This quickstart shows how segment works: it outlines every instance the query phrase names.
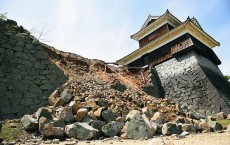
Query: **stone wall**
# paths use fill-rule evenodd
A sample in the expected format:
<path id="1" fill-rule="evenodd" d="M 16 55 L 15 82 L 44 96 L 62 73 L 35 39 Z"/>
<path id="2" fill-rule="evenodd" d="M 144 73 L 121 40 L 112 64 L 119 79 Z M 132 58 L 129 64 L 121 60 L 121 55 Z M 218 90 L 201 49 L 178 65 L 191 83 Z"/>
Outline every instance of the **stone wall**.
<path id="1" fill-rule="evenodd" d="M 17 23 L 11 20 L 4 21 L 0 19 L 0 120 L 5 119 L 9 119 L 19 117 L 27 113 L 31 113 L 35 111 L 42 106 L 47 105 L 47 98 L 51 92 L 68 80 L 62 71 L 57 66 L 52 64 L 48 59 L 48 57 L 42 46 L 37 39 L 32 36 L 29 32 L 22 27 L 17 26 Z"/>
<path id="2" fill-rule="evenodd" d="M 193 51 L 189 51 L 179 55 L 163 63 L 156 66 L 155 67 L 165 92 L 165 97 L 171 99 L 176 102 L 179 102 L 182 106 L 186 107 L 190 110 L 200 111 L 204 113 L 211 113 L 223 111 L 230 114 L 230 102 L 229 104 L 230 96 L 230 87 L 228 82 L 224 80 L 223 75 L 217 66 L 217 65 Z"/>

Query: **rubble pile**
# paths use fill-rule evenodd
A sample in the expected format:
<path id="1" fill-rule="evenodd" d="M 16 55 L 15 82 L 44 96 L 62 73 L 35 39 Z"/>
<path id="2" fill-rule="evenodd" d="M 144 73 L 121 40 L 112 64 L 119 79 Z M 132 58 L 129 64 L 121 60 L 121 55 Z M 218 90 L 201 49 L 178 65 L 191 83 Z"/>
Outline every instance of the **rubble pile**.
<path id="1" fill-rule="evenodd" d="M 222 125 L 216 122 L 216 118 L 226 118 L 227 116 L 220 112 L 217 116 L 207 116 L 204 114 L 188 111 L 186 107 L 181 108 L 181 106 L 167 99 L 155 98 L 146 94 L 141 89 L 145 82 L 137 72 L 130 72 L 126 70 L 107 65 L 105 62 L 97 60 L 90 60 L 75 54 L 58 51 L 51 47 L 44 45 L 47 53 L 51 62 L 55 64 L 64 71 L 65 75 L 70 79 L 64 84 L 55 90 L 49 97 L 49 102 L 50 106 L 39 108 L 38 111 L 31 115 L 26 115 L 21 118 L 21 123 L 26 130 L 39 131 L 43 139 L 57 139 L 74 138 L 80 140 L 101 139 L 109 137 L 119 137 L 123 139 L 146 139 L 151 138 L 156 135 L 186 135 L 190 133 L 216 131 L 220 133 L 223 129 Z M 147 69 L 143 71 L 145 76 L 149 75 Z"/>

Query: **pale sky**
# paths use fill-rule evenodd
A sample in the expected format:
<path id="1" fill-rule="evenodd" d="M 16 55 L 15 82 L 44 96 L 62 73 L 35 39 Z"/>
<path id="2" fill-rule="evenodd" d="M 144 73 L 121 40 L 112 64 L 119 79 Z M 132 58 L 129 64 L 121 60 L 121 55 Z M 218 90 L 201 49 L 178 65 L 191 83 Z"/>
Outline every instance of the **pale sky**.
<path id="1" fill-rule="evenodd" d="M 188 16 L 193 17 L 193 16 L 198 20 L 204 31 L 205 31 L 220 43 L 219 47 L 213 49 L 222 62 L 223 63 L 219 66 L 224 75 L 230 75 L 230 1 L 228 0 L 170 0 L 0 0 L 0 13 L 8 12 L 7 17 L 16 21 L 21 25 L 28 30 L 36 30 L 39 32 L 43 27 L 46 34 L 42 39 L 45 39 L 49 45 L 53 46 L 57 49 L 78 54 L 88 58 L 93 58 L 113 62 L 119 59 L 137 49 L 138 49 L 138 42 L 129 38 L 131 35 L 139 31 L 149 14 L 156 16 L 164 14 L 167 9 L 175 16 L 184 22 Z"/>

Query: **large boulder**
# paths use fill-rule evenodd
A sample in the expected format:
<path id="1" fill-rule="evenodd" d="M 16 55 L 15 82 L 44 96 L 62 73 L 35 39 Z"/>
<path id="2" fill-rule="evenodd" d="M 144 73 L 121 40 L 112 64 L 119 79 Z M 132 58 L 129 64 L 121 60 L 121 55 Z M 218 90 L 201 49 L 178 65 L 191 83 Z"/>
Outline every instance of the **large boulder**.
<path id="1" fill-rule="evenodd" d="M 102 113 L 102 117 L 106 122 L 115 121 L 116 119 L 116 117 L 112 111 L 108 110 L 104 110 Z"/>
<path id="2" fill-rule="evenodd" d="M 134 116 L 135 115 L 138 113 L 139 113 L 141 112 L 137 110 L 133 110 L 129 112 L 126 117 L 126 121 L 130 121 Z"/>
<path id="3" fill-rule="evenodd" d="M 182 125 L 182 130 L 190 133 L 196 133 L 196 127 L 192 124 L 182 124 L 181 127 Z"/>
<path id="4" fill-rule="evenodd" d="M 128 138 L 137 140 L 143 138 L 149 137 L 148 130 L 148 129 L 145 122 L 140 113 L 141 112 L 136 112 L 134 116 L 132 116 L 132 118 L 128 124 L 127 129 L 127 134 Z"/>
<path id="5" fill-rule="evenodd" d="M 74 120 L 73 114 L 71 109 L 69 107 L 65 107 L 61 110 L 60 117 L 61 118 L 63 118 L 65 122 L 70 123 L 68 122 L 73 122 Z"/>
<path id="6" fill-rule="evenodd" d="M 155 135 L 157 129 L 158 128 L 150 123 L 152 122 L 150 122 L 145 114 L 142 114 L 142 117 L 145 122 L 149 136 L 147 137 L 152 138 L 153 136 L 154 135 Z"/>
<path id="7" fill-rule="evenodd" d="M 30 116 L 31 115 L 24 115 L 21 119 L 22 127 L 23 125 L 24 129 L 29 130 L 37 130 L 39 127 L 38 121 Z"/>
<path id="8" fill-rule="evenodd" d="M 98 120 L 94 120 L 91 124 L 91 126 L 99 131 L 98 134 L 98 136 L 100 136 L 102 132 L 102 127 L 107 124 L 106 123 L 105 121 Z"/>
<path id="9" fill-rule="evenodd" d="M 56 119 L 53 121 L 46 124 L 45 125 L 45 126 L 54 127 L 65 127 L 65 122 L 63 118 L 60 118 Z"/>
<path id="10" fill-rule="evenodd" d="M 46 126 L 42 129 L 41 134 L 42 132 L 42 138 L 45 139 L 62 139 L 64 138 L 64 134 L 65 132 L 63 127 L 48 127 L 50 126 L 46 127 Z"/>
<path id="11" fill-rule="evenodd" d="M 42 132 L 44 125 L 50 122 L 51 122 L 51 120 L 47 118 L 43 117 L 42 116 L 39 120 L 39 131 Z"/>
<path id="12" fill-rule="evenodd" d="M 52 120 L 52 116 L 51 113 L 48 108 L 44 107 L 41 107 L 41 109 L 40 107 L 36 113 L 36 116 L 38 120 L 42 117 L 44 117 L 48 119 Z"/>
<path id="13" fill-rule="evenodd" d="M 113 137 L 119 135 L 124 125 L 124 123 L 122 122 L 112 121 L 108 123 L 102 127 L 102 131 L 105 135 L 109 137 Z"/>
<path id="14" fill-rule="evenodd" d="M 208 121 L 208 125 L 209 125 L 212 131 L 222 131 L 223 130 L 223 126 L 215 121 Z"/>
<path id="15" fill-rule="evenodd" d="M 199 123 L 199 128 L 200 128 L 202 132 L 209 132 L 210 131 L 210 127 L 206 121 L 207 120 L 201 119 Z"/>
<path id="16" fill-rule="evenodd" d="M 182 133 L 182 129 L 181 125 L 176 125 L 175 123 L 169 122 L 167 123 L 165 123 L 162 127 L 162 133 L 163 135 L 167 135 L 178 134 L 178 135 Z"/>
<path id="17" fill-rule="evenodd" d="M 66 125 L 65 129 L 65 133 L 66 133 L 68 137 L 73 138 L 71 137 L 81 140 L 85 140 L 92 139 L 96 138 L 99 131 L 96 129 L 90 126 L 86 123 L 81 123 L 77 122 L 75 123 L 70 125 Z"/>

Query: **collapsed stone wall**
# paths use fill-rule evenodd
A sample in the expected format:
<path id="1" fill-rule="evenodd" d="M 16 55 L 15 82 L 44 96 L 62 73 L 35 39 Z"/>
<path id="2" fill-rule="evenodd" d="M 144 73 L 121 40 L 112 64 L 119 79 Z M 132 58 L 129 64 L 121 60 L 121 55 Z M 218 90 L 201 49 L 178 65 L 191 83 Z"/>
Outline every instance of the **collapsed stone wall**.
<path id="1" fill-rule="evenodd" d="M 40 42 L 21 26 L 17 26 L 17 23 L 11 20 L 4 20 L 0 19 L 0 120 L 6 119 L 10 119 L 19 117 L 27 113 L 31 113 L 35 111 L 42 106 L 47 105 L 47 98 L 51 92 L 68 80 L 64 74 L 63 71 L 59 69 L 56 65 L 54 65 L 48 60 L 48 56 Z"/>
<path id="2" fill-rule="evenodd" d="M 199 111 L 205 113 L 211 113 L 223 111 L 229 114 L 230 110 L 230 87 L 228 82 L 223 79 L 223 75 L 216 64 L 198 54 L 194 51 L 189 51 L 179 55 L 159 65 L 155 66 L 155 68 L 161 81 L 162 86 L 165 92 L 165 97 L 170 99 L 176 102 L 179 102 L 182 106 L 186 107 L 191 110 Z"/>

